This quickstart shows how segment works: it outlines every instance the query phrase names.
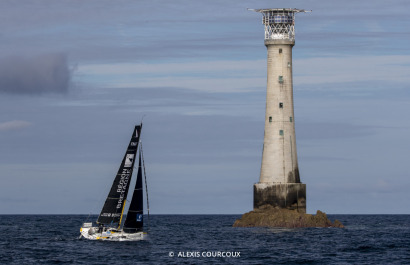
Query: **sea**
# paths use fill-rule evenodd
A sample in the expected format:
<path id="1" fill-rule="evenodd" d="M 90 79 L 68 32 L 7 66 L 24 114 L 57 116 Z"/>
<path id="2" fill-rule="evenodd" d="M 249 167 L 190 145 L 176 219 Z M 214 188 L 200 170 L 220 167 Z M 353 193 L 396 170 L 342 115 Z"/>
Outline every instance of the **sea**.
<path id="1" fill-rule="evenodd" d="M 85 220 L 95 220 L 97 216 L 75 215 L 0 215 L 0 264 L 176 264 L 410 264 L 410 215 L 327 215 L 331 220 L 339 219 L 347 228 L 299 228 L 295 229 L 273 228 L 235 228 L 231 226 L 240 215 L 151 215 L 149 219 L 145 216 L 144 221 L 150 237 L 145 241 L 127 242 L 91 241 L 79 238 L 79 229 Z"/>

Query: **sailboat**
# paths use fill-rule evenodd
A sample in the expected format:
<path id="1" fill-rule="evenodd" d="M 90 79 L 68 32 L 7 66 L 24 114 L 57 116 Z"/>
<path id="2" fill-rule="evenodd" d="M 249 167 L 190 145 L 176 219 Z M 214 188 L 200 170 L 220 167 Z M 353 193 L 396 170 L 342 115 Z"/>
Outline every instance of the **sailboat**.
<path id="1" fill-rule="evenodd" d="M 80 238 L 84 238 L 92 240 L 125 241 L 131 241 L 142 240 L 147 237 L 147 233 L 143 232 L 143 195 L 142 176 L 144 172 L 145 188 L 147 188 L 144 162 L 140 140 L 142 124 L 135 126 L 131 139 L 117 174 L 114 179 L 113 183 L 101 212 L 96 222 L 95 227 L 92 222 L 84 222 L 80 230 Z M 130 205 L 124 223 L 123 221 L 124 211 L 126 203 L 137 153 L 139 153 L 137 178 Z M 147 199 L 147 210 L 149 216 L 148 197 L 148 193 L 146 189 Z"/>

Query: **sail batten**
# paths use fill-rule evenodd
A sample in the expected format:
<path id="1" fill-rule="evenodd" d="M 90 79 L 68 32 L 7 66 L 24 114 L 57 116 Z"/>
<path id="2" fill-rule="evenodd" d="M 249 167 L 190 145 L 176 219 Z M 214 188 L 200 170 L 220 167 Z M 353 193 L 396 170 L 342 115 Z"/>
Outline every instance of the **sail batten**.
<path id="1" fill-rule="evenodd" d="M 137 125 L 134 129 L 130 142 L 119 169 L 117 173 L 111 188 L 101 212 L 96 223 L 101 224 L 110 224 L 119 223 L 121 219 L 130 184 L 136 156 L 141 130 L 142 125 Z"/>

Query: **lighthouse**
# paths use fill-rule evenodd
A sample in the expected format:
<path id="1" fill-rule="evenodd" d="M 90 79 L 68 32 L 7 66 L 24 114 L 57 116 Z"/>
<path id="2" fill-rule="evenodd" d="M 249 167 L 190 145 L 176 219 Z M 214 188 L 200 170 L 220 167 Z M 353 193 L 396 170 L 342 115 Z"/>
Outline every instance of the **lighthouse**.
<path id="1" fill-rule="evenodd" d="M 262 13 L 262 19 L 265 29 L 264 43 L 267 48 L 267 79 L 265 125 L 261 168 L 259 182 L 254 185 L 254 209 L 267 205 L 306 212 L 306 184 L 301 183 L 298 165 L 296 142 L 293 91 L 293 78 L 292 49 L 295 44 L 295 14 L 308 11 L 297 9 L 285 8 L 283 9 L 253 9 L 252 11 Z"/>

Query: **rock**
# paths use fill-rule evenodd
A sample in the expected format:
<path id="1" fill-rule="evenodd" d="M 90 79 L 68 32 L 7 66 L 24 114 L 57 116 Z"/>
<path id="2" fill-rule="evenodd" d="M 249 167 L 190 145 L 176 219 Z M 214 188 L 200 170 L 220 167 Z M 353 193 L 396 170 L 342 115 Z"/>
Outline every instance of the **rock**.
<path id="1" fill-rule="evenodd" d="M 334 227 L 343 228 L 344 228 L 344 226 L 340 221 L 336 219 L 334 222 Z"/>
<path id="2" fill-rule="evenodd" d="M 276 207 L 275 208 L 269 205 L 266 205 L 247 213 L 246 213 L 239 219 L 234 222 L 233 227 L 278 227 L 291 228 L 314 227 L 335 227 L 344 228 L 343 224 L 337 220 L 333 223 L 328 219 L 326 214 L 318 210 L 316 215 L 307 214 L 298 212 L 296 210 L 292 210 L 284 209 Z"/>

